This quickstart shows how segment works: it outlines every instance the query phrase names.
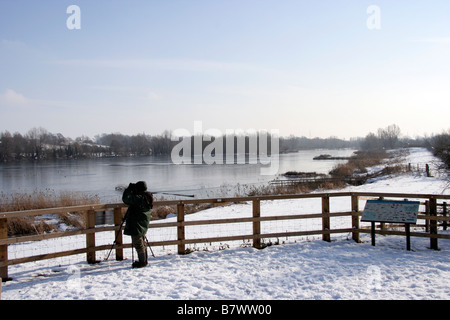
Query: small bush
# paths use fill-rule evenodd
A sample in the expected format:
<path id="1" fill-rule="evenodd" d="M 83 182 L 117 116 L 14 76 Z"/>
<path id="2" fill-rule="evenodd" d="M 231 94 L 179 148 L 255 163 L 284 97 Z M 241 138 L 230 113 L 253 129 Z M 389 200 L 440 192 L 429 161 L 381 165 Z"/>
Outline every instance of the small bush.
<path id="1" fill-rule="evenodd" d="M 159 219 L 164 219 L 170 214 L 176 214 L 176 208 L 175 208 L 172 206 L 157 206 L 152 209 L 152 216 Z"/>

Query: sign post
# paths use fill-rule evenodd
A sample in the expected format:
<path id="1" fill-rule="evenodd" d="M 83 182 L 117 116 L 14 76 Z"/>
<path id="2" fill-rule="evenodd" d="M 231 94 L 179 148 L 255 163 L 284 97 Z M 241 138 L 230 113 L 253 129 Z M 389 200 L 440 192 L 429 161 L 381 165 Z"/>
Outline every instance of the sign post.
<path id="1" fill-rule="evenodd" d="M 375 246 L 375 222 L 392 223 L 401 223 L 405 224 L 407 246 L 407 250 L 410 251 L 410 225 L 416 223 L 418 210 L 420 203 L 419 201 L 402 201 L 380 200 L 367 200 L 361 221 L 366 222 L 371 222 L 371 231 L 372 245 Z"/>

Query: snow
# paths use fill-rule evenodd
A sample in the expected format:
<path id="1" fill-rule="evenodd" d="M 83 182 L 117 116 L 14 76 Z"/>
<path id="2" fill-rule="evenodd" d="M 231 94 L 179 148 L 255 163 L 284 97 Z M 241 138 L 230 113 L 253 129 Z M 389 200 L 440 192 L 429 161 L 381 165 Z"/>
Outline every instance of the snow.
<path id="1" fill-rule="evenodd" d="M 241 242 L 237 245 L 219 244 L 207 247 L 200 244 L 190 247 L 195 251 L 187 255 L 177 255 L 175 249 L 165 248 L 153 248 L 156 258 L 149 256 L 149 265 L 141 269 L 131 269 L 131 251 L 124 250 L 129 260 L 116 261 L 112 258 L 95 265 L 89 265 L 84 261 L 85 255 L 74 256 L 70 263 L 51 264 L 52 259 L 8 267 L 13 280 L 3 284 L 2 299 L 59 300 L 63 299 L 74 300 L 105 299 L 112 300 L 168 300 L 227 300 L 327 300 L 356 299 L 360 300 L 383 299 L 446 300 L 450 298 L 450 240 L 439 239 L 439 251 L 429 249 L 429 239 L 413 237 L 411 241 L 412 251 L 405 250 L 405 238 L 397 236 L 377 236 L 376 246 L 371 246 L 370 235 L 361 234 L 362 243 L 355 243 L 349 234 L 332 235 L 332 242 L 321 241 L 319 237 L 291 239 L 270 239 L 281 242 L 259 250 Z M 423 174 L 411 173 L 380 178 L 372 183 L 356 187 L 350 186 L 340 191 L 357 191 L 449 194 L 448 178 L 434 170 L 439 161 L 424 149 L 409 149 L 409 155 L 403 157 L 402 163 L 430 163 L 434 177 L 427 177 Z M 317 199 L 261 201 L 261 215 L 311 213 L 318 212 Z M 217 207 L 186 216 L 186 220 L 218 219 L 251 216 L 251 204 L 242 203 L 223 207 Z M 203 237 L 217 235 L 250 234 L 252 225 L 242 223 L 226 229 L 225 225 L 215 225 L 212 231 L 205 226 L 189 227 L 185 234 L 194 235 L 198 232 Z M 41 243 L 30 243 L 10 246 L 10 256 L 14 254 L 14 250 L 28 248 L 27 255 L 45 252 L 57 242 L 62 246 L 61 240 L 52 239 Z M 348 210 L 350 204 L 348 199 L 331 198 L 331 210 Z M 162 234 L 152 233 L 155 229 L 149 229 L 148 237 L 150 241 L 154 239 L 174 239 L 174 234 Z M 290 230 L 290 222 L 277 225 L 262 224 L 262 228 L 277 228 L 282 231 Z M 332 228 L 348 222 L 349 216 L 331 220 Z M 103 233 L 106 239 L 96 238 L 97 244 L 111 243 L 111 234 Z M 83 246 L 85 236 L 76 236 L 74 241 L 79 240 Z M 163 221 L 177 221 L 174 216 Z M 98 259 L 107 253 L 97 253 Z"/>

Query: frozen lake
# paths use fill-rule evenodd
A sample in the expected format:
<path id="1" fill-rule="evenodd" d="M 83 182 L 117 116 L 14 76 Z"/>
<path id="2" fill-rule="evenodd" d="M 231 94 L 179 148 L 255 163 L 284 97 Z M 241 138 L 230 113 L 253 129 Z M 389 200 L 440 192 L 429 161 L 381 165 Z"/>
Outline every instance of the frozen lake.
<path id="1" fill-rule="evenodd" d="M 170 157 L 147 157 L 109 158 L 78 160 L 67 160 L 32 163 L 26 162 L 0 165 L 0 191 L 5 193 L 49 189 L 59 191 L 80 191 L 91 194 L 97 194 L 103 202 L 121 202 L 121 192 L 115 190 L 117 186 L 127 186 L 129 182 L 146 181 L 150 191 L 155 192 L 163 191 L 193 194 L 199 197 L 218 196 L 233 196 L 235 191 L 229 191 L 237 186 L 263 184 L 280 177 L 279 175 L 291 170 L 308 172 L 327 173 L 337 164 L 346 160 L 312 160 L 316 156 L 322 154 L 330 154 L 334 156 L 350 156 L 354 150 L 346 149 L 329 150 L 323 149 L 315 149 L 283 154 L 279 155 L 278 173 L 271 175 L 261 175 L 261 168 L 269 165 L 255 164 L 187 164 L 179 165 L 173 163 Z"/>

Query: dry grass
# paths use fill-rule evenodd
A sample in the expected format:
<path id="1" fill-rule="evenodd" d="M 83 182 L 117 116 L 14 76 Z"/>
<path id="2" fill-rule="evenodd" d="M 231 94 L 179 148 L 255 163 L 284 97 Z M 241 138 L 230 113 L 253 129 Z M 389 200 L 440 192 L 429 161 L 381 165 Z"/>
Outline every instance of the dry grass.
<path id="1" fill-rule="evenodd" d="M 159 219 L 164 219 L 170 214 L 176 214 L 176 207 L 172 206 L 155 206 L 152 210 L 152 216 Z"/>
<path id="2" fill-rule="evenodd" d="M 247 196 L 253 196 L 274 195 L 292 194 L 299 193 L 306 193 L 312 190 L 307 186 L 302 184 L 296 185 L 268 185 L 260 186 L 258 187 L 252 186 L 247 193 Z"/>
<path id="3" fill-rule="evenodd" d="M 13 193 L 8 195 L 4 193 L 0 193 L 0 212 L 20 211 L 50 208 L 57 207 L 65 207 L 89 204 L 95 204 L 99 203 L 99 199 L 97 195 L 89 195 L 77 192 L 56 192 L 47 188 L 46 190 L 36 190 L 30 193 L 25 192 L 21 193 Z M 54 223 L 33 217 L 16 218 L 8 219 L 8 236 L 39 234 L 56 231 L 57 227 Z M 59 222 L 77 228 L 82 228 L 86 225 L 84 212 L 70 213 L 68 212 L 63 214 L 59 215 Z"/>
<path id="4" fill-rule="evenodd" d="M 170 214 L 176 214 L 177 210 L 176 206 L 155 206 L 152 210 L 152 216 L 155 218 L 160 219 L 164 219 Z M 194 213 L 210 208 L 214 207 L 214 204 L 204 203 L 206 204 L 186 204 L 184 208 L 184 213 L 186 214 L 190 214 Z"/>
<path id="5" fill-rule="evenodd" d="M 315 190 L 326 190 L 343 188 L 347 185 L 342 181 L 337 180 L 332 182 L 328 181 L 322 181 L 321 182 L 319 178 L 317 181 L 313 181 L 310 183 L 300 183 L 289 185 L 268 185 L 250 188 L 246 195 L 249 196 L 279 195 L 299 194 L 303 193 L 307 193 L 311 192 Z"/>
<path id="6" fill-rule="evenodd" d="M 375 166 L 389 160 L 389 165 L 380 171 L 379 175 L 386 175 L 401 172 L 405 172 L 406 167 L 395 163 L 395 157 L 391 160 L 389 154 L 383 150 L 378 150 L 376 151 L 370 151 L 358 152 L 356 156 L 351 157 L 347 162 L 336 166 L 330 171 L 330 175 L 336 179 L 325 179 L 321 181 L 320 176 L 314 173 L 294 172 L 292 171 L 285 174 L 292 175 L 310 177 L 315 175 L 319 178 L 309 182 L 305 182 L 289 185 L 270 185 L 258 187 L 253 187 L 246 195 L 253 196 L 257 196 L 279 194 L 284 194 L 307 193 L 316 190 L 327 190 L 344 188 L 346 185 L 345 178 L 351 178 L 355 174 L 368 173 L 366 168 Z"/>
<path id="7" fill-rule="evenodd" d="M 58 229 L 53 225 L 49 224 L 44 221 L 40 221 L 38 222 L 34 221 L 32 217 L 21 217 L 19 218 L 13 218 L 8 221 L 8 236 L 21 236 L 46 233 L 55 231 Z"/>
<path id="8" fill-rule="evenodd" d="M 382 150 L 378 151 L 372 151 L 360 152 L 355 156 L 351 157 L 347 163 L 340 164 L 336 166 L 330 171 L 330 175 L 334 177 L 350 177 L 356 173 L 367 173 L 367 167 L 370 167 L 378 165 L 382 163 L 382 161 L 389 157 L 389 156 L 385 151 Z"/>
<path id="9" fill-rule="evenodd" d="M 43 190 L 36 190 L 30 193 L 25 192 L 21 193 L 16 192 L 11 194 L 0 193 L 0 212 L 17 211 L 41 209 L 57 207 L 64 207 L 99 203 L 99 199 L 97 195 L 89 195 L 79 192 L 69 192 L 65 191 L 59 192 L 49 189 Z"/>

